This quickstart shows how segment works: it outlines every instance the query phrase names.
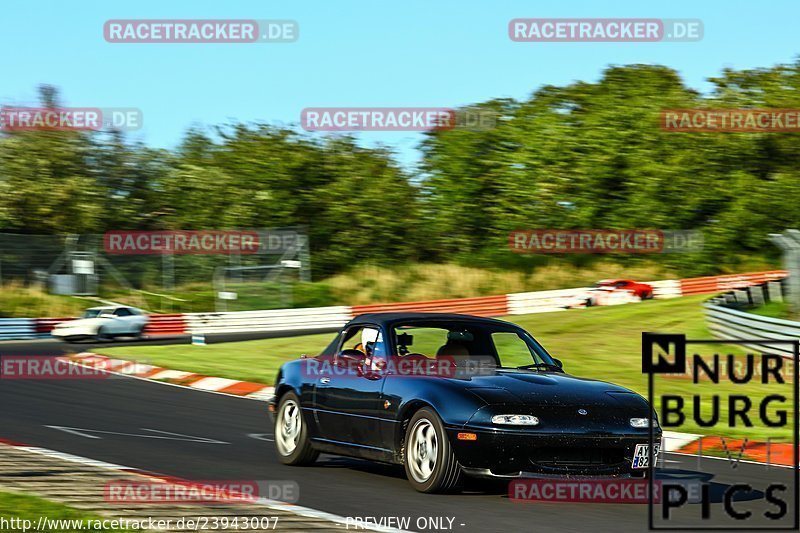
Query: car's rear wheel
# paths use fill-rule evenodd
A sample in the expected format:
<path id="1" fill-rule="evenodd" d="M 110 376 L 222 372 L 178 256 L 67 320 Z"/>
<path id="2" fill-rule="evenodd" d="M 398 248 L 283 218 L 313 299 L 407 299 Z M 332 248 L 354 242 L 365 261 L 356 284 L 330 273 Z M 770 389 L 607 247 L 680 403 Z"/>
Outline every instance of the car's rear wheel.
<path id="1" fill-rule="evenodd" d="M 437 414 L 429 408 L 423 408 L 416 412 L 409 422 L 405 437 L 405 470 L 408 478 L 413 487 L 418 491 L 426 493 L 445 492 L 453 492 L 460 488 L 462 479 L 462 470 L 454 454 L 443 425 Z"/>
<path id="2" fill-rule="evenodd" d="M 96 333 L 96 340 L 99 342 L 103 342 L 111 340 L 110 336 L 107 334 L 103 327 L 99 327 Z"/>
<path id="3" fill-rule="evenodd" d="M 276 412 L 274 434 L 276 448 L 279 459 L 283 464 L 292 465 L 303 465 L 313 463 L 320 453 L 312 448 L 308 434 L 307 427 L 304 422 L 299 398 L 292 392 L 288 392 L 281 399 Z"/>

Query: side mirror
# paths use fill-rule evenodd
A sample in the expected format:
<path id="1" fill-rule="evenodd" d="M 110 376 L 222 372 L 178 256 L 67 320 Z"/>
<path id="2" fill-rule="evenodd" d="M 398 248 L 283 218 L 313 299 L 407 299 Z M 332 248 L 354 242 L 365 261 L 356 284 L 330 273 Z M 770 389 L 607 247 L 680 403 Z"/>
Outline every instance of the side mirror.
<path id="1" fill-rule="evenodd" d="M 563 369 L 563 363 L 560 359 L 554 358 L 553 359 L 553 360 L 558 367 Z"/>
<path id="2" fill-rule="evenodd" d="M 367 356 L 359 350 L 351 349 L 346 349 L 341 351 L 337 354 L 335 364 L 340 366 L 353 367 L 363 364 Z"/>

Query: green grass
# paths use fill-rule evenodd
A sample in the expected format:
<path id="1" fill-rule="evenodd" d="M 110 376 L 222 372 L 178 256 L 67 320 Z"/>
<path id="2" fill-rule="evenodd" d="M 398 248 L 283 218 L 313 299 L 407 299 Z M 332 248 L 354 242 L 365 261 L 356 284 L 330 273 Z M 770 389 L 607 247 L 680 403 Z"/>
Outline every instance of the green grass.
<path id="1" fill-rule="evenodd" d="M 770 302 L 752 309 L 748 309 L 747 312 L 759 315 L 773 318 L 786 319 L 790 319 L 790 310 L 788 304 L 785 302 Z"/>
<path id="2" fill-rule="evenodd" d="M 28 531 L 34 531 L 41 516 L 53 520 L 83 520 L 84 527 L 83 531 L 90 529 L 88 521 L 103 520 L 98 516 L 58 503 L 38 497 L 14 492 L 0 492 L 0 517 L 6 520 L 14 519 L 29 520 Z M 79 527 L 66 527 L 62 529 L 49 528 L 45 531 L 69 533 L 81 531 Z M 0 529 L 0 531 L 22 531 L 22 526 L 14 527 Z M 104 529 L 101 531 L 124 531 L 117 529 Z"/>
<path id="3" fill-rule="evenodd" d="M 62 317 L 75 316 L 83 312 L 87 307 L 98 305 L 96 301 L 75 297 L 52 295 L 36 287 L 27 287 L 17 283 L 8 283 L 0 286 L 0 318 L 11 318 L 20 317 L 24 318 L 39 317 Z"/>
<path id="4" fill-rule="evenodd" d="M 272 384 L 282 362 L 297 358 L 302 354 L 317 355 L 332 339 L 334 334 L 318 334 L 305 336 L 203 345 L 193 345 L 189 344 L 162 346 L 105 348 L 95 350 L 96 352 L 173 369 L 190 371 L 205 375 Z"/>
<path id="5" fill-rule="evenodd" d="M 506 317 L 532 333 L 553 356 L 562 360 L 566 371 L 577 376 L 604 380 L 630 388 L 646 396 L 647 381 L 641 370 L 641 332 L 646 331 L 668 333 L 685 333 L 688 339 L 712 338 L 706 327 L 701 305 L 707 296 L 694 296 L 667 300 L 648 301 L 643 303 L 560 312 Z M 196 372 L 207 375 L 273 384 L 275 374 L 281 363 L 297 357 L 302 353 L 317 354 L 331 341 L 333 334 L 318 335 L 198 346 L 180 345 L 153 347 L 126 347 L 102 349 L 101 353 L 127 359 L 134 359 L 165 367 Z M 685 396 L 698 390 L 704 397 L 704 408 L 708 406 L 707 397 L 713 393 L 741 393 L 744 389 L 756 407 L 759 399 L 776 391 L 775 385 L 748 384 L 744 387 L 724 382 L 688 388 L 690 382 L 678 379 L 657 378 L 657 391 Z M 789 436 L 789 430 L 768 430 L 756 427 L 724 430 L 725 435 L 755 438 Z M 715 432 L 687 422 L 682 431 L 709 434 Z M 741 353 L 734 347 L 724 352 Z M 727 416 L 727 408 L 723 405 L 722 414 Z"/>

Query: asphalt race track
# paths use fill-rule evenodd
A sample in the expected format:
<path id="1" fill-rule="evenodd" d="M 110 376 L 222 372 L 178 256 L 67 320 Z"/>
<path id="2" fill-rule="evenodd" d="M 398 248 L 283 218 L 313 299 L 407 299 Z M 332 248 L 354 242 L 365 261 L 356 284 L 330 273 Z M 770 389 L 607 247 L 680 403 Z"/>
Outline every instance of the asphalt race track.
<path id="1" fill-rule="evenodd" d="M 322 455 L 316 466 L 301 468 L 284 467 L 277 462 L 269 439 L 272 433 L 264 402 L 213 394 L 113 375 L 111 379 L 34 381 L 0 380 L 0 437 L 15 441 L 136 468 L 195 480 L 295 480 L 301 489 L 298 504 L 342 516 L 359 517 L 412 516 L 410 529 L 416 530 L 416 517 L 453 517 L 453 531 L 647 531 L 647 504 L 515 503 L 507 498 L 507 484 L 472 481 L 463 495 L 425 495 L 416 493 L 405 480 L 402 468 Z M 735 482 L 745 482 L 763 490 L 770 482 L 781 481 L 792 487 L 792 469 L 741 463 L 734 469 L 726 459 L 704 459 L 702 468 L 717 489 Z M 53 355 L 62 353 L 65 345 L 52 340 L 0 344 L 0 355 Z M 697 458 L 667 453 L 665 466 L 668 475 L 696 476 Z M 712 519 L 724 511 L 718 497 L 711 507 Z M 689 511 L 699 517 L 700 505 L 689 505 Z M 178 441 L 159 431 L 182 435 Z M 773 508 L 760 500 L 759 511 Z M 73 433 L 48 426 L 72 427 Z M 796 510 L 789 497 L 789 515 Z M 92 345 L 78 345 L 77 350 L 90 349 Z M 147 438 L 163 434 L 167 438 Z"/>

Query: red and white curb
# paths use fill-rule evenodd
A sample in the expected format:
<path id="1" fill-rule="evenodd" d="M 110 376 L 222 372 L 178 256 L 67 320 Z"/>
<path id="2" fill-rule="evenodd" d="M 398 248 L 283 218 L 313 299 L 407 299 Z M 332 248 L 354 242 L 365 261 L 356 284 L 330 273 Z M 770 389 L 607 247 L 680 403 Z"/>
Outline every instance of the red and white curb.
<path id="1" fill-rule="evenodd" d="M 274 395 L 274 388 L 260 383 L 242 381 L 223 378 L 206 376 L 190 372 L 168 369 L 152 365 L 114 358 L 90 352 L 83 352 L 68 356 L 67 360 L 73 363 L 106 371 L 112 373 L 176 385 L 209 392 L 214 392 L 258 400 L 266 401 Z"/>

